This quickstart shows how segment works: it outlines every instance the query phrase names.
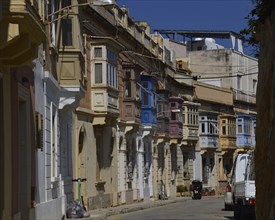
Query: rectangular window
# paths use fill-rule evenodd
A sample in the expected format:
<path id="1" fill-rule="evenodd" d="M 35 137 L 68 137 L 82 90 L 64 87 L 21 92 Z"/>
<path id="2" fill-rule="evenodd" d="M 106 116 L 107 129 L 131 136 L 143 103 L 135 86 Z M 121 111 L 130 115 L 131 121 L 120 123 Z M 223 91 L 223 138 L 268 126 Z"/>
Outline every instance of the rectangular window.
<path id="1" fill-rule="evenodd" d="M 239 74 L 237 77 L 237 89 L 240 90 L 241 88 L 241 77 Z"/>
<path id="2" fill-rule="evenodd" d="M 94 50 L 94 57 L 99 58 L 103 57 L 102 56 L 102 48 L 100 47 L 95 47 Z"/>
<path id="3" fill-rule="evenodd" d="M 201 125 L 201 132 L 204 133 L 205 133 L 205 124 L 203 122 Z"/>
<path id="4" fill-rule="evenodd" d="M 209 134 L 213 134 L 213 125 L 210 123 L 208 123 L 208 132 Z"/>
<path id="5" fill-rule="evenodd" d="M 126 82 L 125 91 L 125 96 L 127 97 L 131 97 L 132 90 L 131 87 L 131 79 L 130 81 L 131 76 L 131 72 L 129 71 L 128 70 L 125 74 L 125 84 Z"/>
<path id="6" fill-rule="evenodd" d="M 244 125 L 244 133 L 246 134 L 250 134 L 250 128 L 249 124 L 245 124 L 247 125 Z"/>
<path id="7" fill-rule="evenodd" d="M 71 46 L 73 45 L 72 30 L 72 19 L 70 18 L 66 18 L 68 19 L 62 19 L 62 40 L 63 46 Z"/>
<path id="8" fill-rule="evenodd" d="M 143 104 L 146 106 L 148 106 L 149 102 L 149 96 L 148 92 L 150 92 L 146 89 L 148 89 L 148 84 L 149 83 L 145 82 L 144 81 L 143 86 L 146 90 L 143 90 L 144 97 L 143 98 Z"/>
<path id="9" fill-rule="evenodd" d="M 175 112 L 171 112 L 171 120 L 176 120 L 176 113 Z"/>
<path id="10" fill-rule="evenodd" d="M 115 81 L 114 87 L 117 88 L 118 88 L 118 78 L 117 69 L 118 68 L 114 67 Z"/>
<path id="11" fill-rule="evenodd" d="M 95 66 L 95 83 L 101 83 L 103 82 L 102 77 L 102 63 L 96 63 Z"/>
<path id="12" fill-rule="evenodd" d="M 113 88 L 114 78 L 114 69 L 112 65 L 110 65 L 111 67 L 111 73 L 110 86 L 112 86 Z"/>
<path id="13" fill-rule="evenodd" d="M 232 132 L 232 126 L 230 124 L 228 127 L 228 135 L 232 136 L 233 135 Z"/>
<path id="14" fill-rule="evenodd" d="M 238 126 L 238 132 L 240 135 L 243 131 L 242 130 L 242 125 L 240 123 Z"/>
<path id="15" fill-rule="evenodd" d="M 111 69 L 111 68 L 110 64 L 107 63 L 107 84 L 110 85 Z"/>
<path id="16" fill-rule="evenodd" d="M 146 106 L 148 106 L 149 102 L 148 92 L 146 91 L 144 91 L 144 95 L 143 104 Z"/>
<path id="17" fill-rule="evenodd" d="M 158 113 L 162 113 L 162 104 L 157 104 L 157 111 Z"/>
<path id="18" fill-rule="evenodd" d="M 226 135 L 226 126 L 224 124 L 222 127 L 222 135 Z"/>

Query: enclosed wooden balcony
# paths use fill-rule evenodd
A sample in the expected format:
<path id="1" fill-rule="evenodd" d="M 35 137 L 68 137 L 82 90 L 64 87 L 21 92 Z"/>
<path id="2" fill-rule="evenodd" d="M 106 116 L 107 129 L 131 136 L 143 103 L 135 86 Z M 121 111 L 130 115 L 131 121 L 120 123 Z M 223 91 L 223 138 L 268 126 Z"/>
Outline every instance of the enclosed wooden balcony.
<path id="1" fill-rule="evenodd" d="M 157 125 L 157 119 L 156 98 L 156 78 L 152 76 L 146 75 L 141 75 L 142 91 L 141 90 L 142 104 L 142 124 L 143 126 L 156 127 Z"/>
<path id="2" fill-rule="evenodd" d="M 169 106 L 171 113 L 171 115 L 169 125 L 169 131 L 170 137 L 174 138 L 178 138 L 182 139 L 182 125 L 183 127 L 182 118 L 182 107 L 183 99 L 179 97 L 170 97 L 169 100 Z"/>
<path id="3" fill-rule="evenodd" d="M 168 90 L 164 89 L 161 89 L 157 90 L 157 92 L 158 96 L 157 97 L 157 135 L 160 137 L 164 137 L 169 136 L 169 126 L 170 116 L 171 114 L 169 108 L 169 99 L 168 97 L 170 93 Z"/>
<path id="4" fill-rule="evenodd" d="M 91 104 L 91 109 L 94 113 L 94 119 L 93 124 L 105 124 L 108 118 L 116 120 L 119 115 L 119 93 L 118 89 L 119 85 L 118 76 L 118 53 L 121 48 L 119 44 L 113 39 L 109 38 L 93 37 L 91 41 L 90 40 L 91 46 L 90 58 L 91 60 L 91 97 L 92 101 Z"/>
<path id="5" fill-rule="evenodd" d="M 198 109 L 200 105 L 199 103 L 190 102 L 188 101 L 184 101 L 183 106 L 183 114 L 182 119 L 183 117 L 183 140 L 182 138 L 183 143 L 187 144 L 190 142 L 197 142 L 199 139 L 199 122 L 198 118 L 199 116 Z"/>
<path id="6" fill-rule="evenodd" d="M 235 150 L 236 148 L 236 117 L 233 115 L 220 115 L 218 120 L 219 134 L 219 139 L 220 143 L 219 145 L 222 151 L 223 150 Z"/>
<path id="7" fill-rule="evenodd" d="M 128 125 L 137 126 L 141 125 L 141 90 L 140 85 L 141 81 L 140 76 L 141 69 L 138 65 L 130 64 L 132 63 L 123 62 L 122 66 L 123 70 L 123 105 L 122 118 L 126 121 Z"/>
<path id="8" fill-rule="evenodd" d="M 239 147 L 251 147 L 252 145 L 252 128 L 251 130 L 252 124 L 252 115 L 244 114 L 237 114 L 236 125 L 236 139 L 237 137 L 236 145 Z M 256 128 L 253 128 L 253 132 L 254 130 Z"/>
<path id="9" fill-rule="evenodd" d="M 1 0 L 0 19 L 1 36 L 0 39 L 0 62 L 4 65 L 11 65 L 15 66 L 24 64 L 31 61 L 37 57 L 38 47 L 46 37 L 43 24 L 39 15 L 38 10 L 38 6 L 37 1 L 23 0 Z"/>
<path id="10" fill-rule="evenodd" d="M 212 112 L 200 112 L 199 115 L 200 132 L 199 137 L 200 145 L 201 149 L 218 149 L 219 141 L 218 127 L 218 123 L 217 114 Z"/>

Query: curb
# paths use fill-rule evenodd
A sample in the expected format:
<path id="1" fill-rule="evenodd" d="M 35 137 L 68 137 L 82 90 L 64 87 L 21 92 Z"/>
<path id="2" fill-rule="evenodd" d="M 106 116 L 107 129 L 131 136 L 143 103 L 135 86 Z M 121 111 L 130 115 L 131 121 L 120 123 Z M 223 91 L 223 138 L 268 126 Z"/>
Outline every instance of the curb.
<path id="1" fill-rule="evenodd" d="M 112 207 L 104 210 L 104 209 L 98 211 L 103 213 L 93 213 L 93 211 L 90 211 L 90 216 L 86 218 L 82 218 L 82 219 L 89 220 L 105 220 L 110 216 L 128 213 L 142 210 L 151 208 L 163 206 L 169 204 L 175 203 L 179 201 L 185 201 L 188 199 L 187 198 L 183 199 L 179 199 L 160 201 L 158 199 L 158 201 L 146 203 L 140 203 L 128 205 L 131 207 L 123 207 L 123 204 L 122 206 Z"/>

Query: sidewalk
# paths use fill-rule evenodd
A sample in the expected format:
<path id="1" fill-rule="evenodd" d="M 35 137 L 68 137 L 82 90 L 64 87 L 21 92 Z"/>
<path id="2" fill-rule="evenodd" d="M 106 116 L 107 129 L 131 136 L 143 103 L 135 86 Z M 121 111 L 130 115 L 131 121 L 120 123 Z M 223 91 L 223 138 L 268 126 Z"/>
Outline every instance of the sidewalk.
<path id="1" fill-rule="evenodd" d="M 178 201 L 182 201 L 187 200 L 192 198 L 190 197 L 176 197 L 176 198 L 165 200 L 160 200 L 144 202 L 140 202 L 127 205 L 122 205 L 115 207 L 111 207 L 102 209 L 98 209 L 90 211 L 89 210 L 90 217 L 86 218 L 82 218 L 82 219 L 89 220 L 103 220 L 107 219 L 108 216 L 116 215 L 126 213 L 132 212 L 149 208 L 157 207 L 162 206 L 173 203 L 175 203 Z"/>

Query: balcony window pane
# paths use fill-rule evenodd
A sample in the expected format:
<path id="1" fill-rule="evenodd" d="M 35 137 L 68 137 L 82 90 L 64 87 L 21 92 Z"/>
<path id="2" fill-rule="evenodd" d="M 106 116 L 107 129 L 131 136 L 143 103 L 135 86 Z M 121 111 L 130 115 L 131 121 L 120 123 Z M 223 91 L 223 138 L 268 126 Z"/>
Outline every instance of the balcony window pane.
<path id="1" fill-rule="evenodd" d="M 95 66 L 95 83 L 102 83 L 103 82 L 102 79 L 102 64 L 100 63 L 96 63 Z"/>
<path id="2" fill-rule="evenodd" d="M 117 88 L 118 88 L 118 78 L 117 69 L 118 68 L 114 67 L 114 71 L 115 81 L 114 87 Z"/>
<path id="3" fill-rule="evenodd" d="M 204 133 L 205 133 L 205 124 L 203 122 L 201 125 L 201 132 Z"/>
<path id="4" fill-rule="evenodd" d="M 71 46 L 73 45 L 72 34 L 72 19 L 68 18 L 69 19 L 62 19 L 62 40 L 63 46 Z"/>
<path id="5" fill-rule="evenodd" d="M 147 88 L 148 90 L 148 84 L 149 83 L 145 82 L 144 81 L 143 86 L 146 90 L 143 90 L 143 95 L 144 93 L 143 98 L 143 104 L 146 106 L 148 106 L 149 102 L 149 96 Z"/>
<path id="6" fill-rule="evenodd" d="M 157 111 L 158 113 L 162 113 L 162 104 L 157 104 Z"/>
<path id="7" fill-rule="evenodd" d="M 239 134 L 242 133 L 242 125 L 238 125 L 238 132 Z"/>
<path id="8" fill-rule="evenodd" d="M 115 77 L 114 68 L 115 67 L 111 66 L 111 71 L 112 69 L 111 74 L 111 78 L 112 76 L 111 81 L 111 86 L 114 87 Z"/>
<path id="9" fill-rule="evenodd" d="M 102 48 L 100 47 L 96 47 L 94 50 L 94 56 L 97 57 L 101 58 L 102 56 Z"/>
<path id="10" fill-rule="evenodd" d="M 148 106 L 148 92 L 146 91 L 145 90 L 144 95 L 143 104 L 146 106 Z"/>
<path id="11" fill-rule="evenodd" d="M 131 82 L 129 81 L 126 82 L 126 87 L 125 96 L 127 97 L 131 97 Z"/>
<path id="12" fill-rule="evenodd" d="M 176 120 L 176 113 L 175 112 L 171 112 L 171 120 Z"/>
<path id="13" fill-rule="evenodd" d="M 130 71 L 127 71 L 125 74 L 125 97 L 131 97 L 131 86 L 130 73 L 131 75 Z"/>
<path id="14" fill-rule="evenodd" d="M 111 65 L 107 63 L 107 84 L 110 85 L 111 85 Z"/>
<path id="15" fill-rule="evenodd" d="M 222 126 L 222 135 L 226 135 L 226 126 Z"/>
<path id="16" fill-rule="evenodd" d="M 241 77 L 239 74 L 237 77 L 237 89 L 240 90 L 241 88 Z"/>

